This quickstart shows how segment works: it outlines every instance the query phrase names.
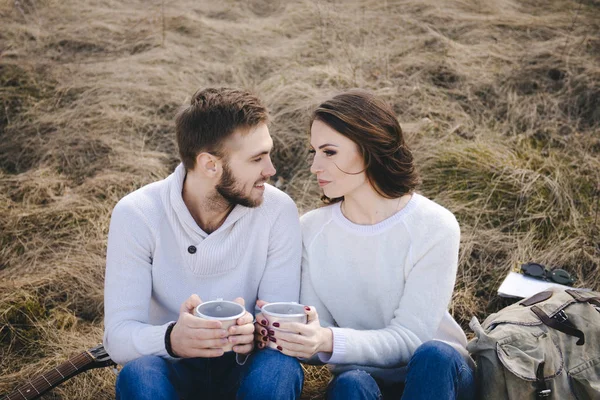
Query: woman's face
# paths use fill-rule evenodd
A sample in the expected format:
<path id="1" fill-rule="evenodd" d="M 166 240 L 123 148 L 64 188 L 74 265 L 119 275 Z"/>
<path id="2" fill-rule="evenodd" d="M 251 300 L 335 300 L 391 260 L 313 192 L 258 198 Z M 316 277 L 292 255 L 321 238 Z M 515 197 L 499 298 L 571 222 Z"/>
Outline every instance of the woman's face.
<path id="1" fill-rule="evenodd" d="M 335 198 L 346 196 L 361 187 L 368 184 L 364 170 L 365 166 L 356 143 L 336 131 L 320 120 L 316 120 L 312 123 L 310 138 L 311 152 L 314 152 L 310 171 L 317 176 L 318 182 L 325 195 L 330 198 Z"/>

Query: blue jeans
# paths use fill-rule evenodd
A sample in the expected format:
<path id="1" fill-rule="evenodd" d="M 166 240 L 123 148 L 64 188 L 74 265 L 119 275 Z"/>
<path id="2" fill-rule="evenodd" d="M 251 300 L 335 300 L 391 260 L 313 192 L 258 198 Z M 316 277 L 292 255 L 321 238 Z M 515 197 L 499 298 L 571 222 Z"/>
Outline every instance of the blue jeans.
<path id="1" fill-rule="evenodd" d="M 217 358 L 206 358 L 184 359 L 171 362 L 156 356 L 146 356 L 127 363 L 118 375 L 116 386 L 116 398 L 125 400 L 142 399 L 154 400 L 171 399 L 239 399 L 247 400 L 258 399 L 295 399 L 300 397 L 303 383 L 303 370 L 297 360 L 270 349 L 256 351 L 242 367 L 236 363 L 235 354 L 231 352 Z"/>
<path id="2" fill-rule="evenodd" d="M 367 372 L 360 370 L 352 370 L 344 372 L 334 377 L 327 390 L 327 396 L 329 400 L 383 399 L 423 400 L 427 399 L 470 400 L 475 399 L 475 388 L 473 372 L 460 353 L 449 345 L 439 341 L 429 341 L 418 347 L 409 362 L 405 383 L 386 385 L 377 381 Z"/>

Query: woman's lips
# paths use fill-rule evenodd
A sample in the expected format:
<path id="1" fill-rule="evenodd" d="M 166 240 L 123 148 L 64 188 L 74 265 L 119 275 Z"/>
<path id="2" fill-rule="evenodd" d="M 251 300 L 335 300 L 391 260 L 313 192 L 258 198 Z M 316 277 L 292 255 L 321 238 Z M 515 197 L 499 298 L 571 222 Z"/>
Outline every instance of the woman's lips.
<path id="1" fill-rule="evenodd" d="M 319 186 L 322 187 L 323 187 L 330 183 L 332 181 L 328 181 L 319 179 L 318 182 Z"/>

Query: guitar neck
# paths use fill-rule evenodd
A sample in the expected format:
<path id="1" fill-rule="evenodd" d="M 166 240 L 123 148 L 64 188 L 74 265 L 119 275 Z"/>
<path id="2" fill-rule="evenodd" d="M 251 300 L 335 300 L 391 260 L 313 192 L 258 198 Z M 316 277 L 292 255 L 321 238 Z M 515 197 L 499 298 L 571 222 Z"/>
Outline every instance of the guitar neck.
<path id="1" fill-rule="evenodd" d="M 87 352 L 82 353 L 73 357 L 55 368 L 33 379 L 29 382 L 19 387 L 2 399 L 5 400 L 29 400 L 34 399 L 42 395 L 66 380 L 86 370 L 88 366 L 94 362 L 94 358 Z"/>

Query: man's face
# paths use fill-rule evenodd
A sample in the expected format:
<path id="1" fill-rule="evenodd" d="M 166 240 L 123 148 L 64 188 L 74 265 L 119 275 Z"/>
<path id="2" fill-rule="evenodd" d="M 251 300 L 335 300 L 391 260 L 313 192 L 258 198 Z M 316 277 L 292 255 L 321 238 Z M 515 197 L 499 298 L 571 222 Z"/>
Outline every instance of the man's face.
<path id="1" fill-rule="evenodd" d="M 220 180 L 215 189 L 220 195 L 233 205 L 238 204 L 248 207 L 257 207 L 263 202 L 264 184 L 276 171 L 270 159 L 270 154 L 273 144 L 266 124 L 260 124 L 252 128 L 246 133 L 239 131 L 234 132 L 224 145 L 226 154 L 223 164 L 223 172 Z"/>

